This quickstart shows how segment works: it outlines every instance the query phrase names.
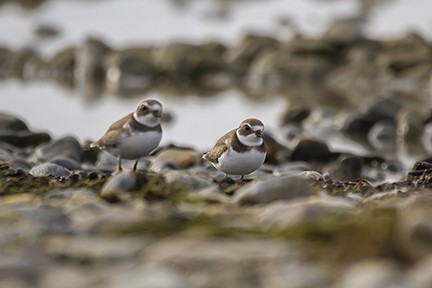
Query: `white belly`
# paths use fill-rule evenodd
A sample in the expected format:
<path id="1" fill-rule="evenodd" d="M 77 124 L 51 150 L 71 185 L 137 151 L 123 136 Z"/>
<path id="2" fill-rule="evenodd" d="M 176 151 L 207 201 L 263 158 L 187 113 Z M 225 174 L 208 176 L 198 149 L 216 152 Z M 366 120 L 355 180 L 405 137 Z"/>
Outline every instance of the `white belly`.
<path id="1" fill-rule="evenodd" d="M 216 168 L 225 173 L 233 175 L 245 175 L 251 173 L 260 167 L 265 161 L 266 153 L 261 152 L 256 150 L 252 150 L 247 152 L 239 153 L 231 149 L 230 149 L 222 155 L 219 159 L 218 163 L 213 164 Z"/>
<path id="2" fill-rule="evenodd" d="M 117 146 L 117 147 L 109 151 L 116 156 L 120 156 L 124 159 L 137 159 L 144 156 L 148 155 L 152 151 L 158 146 L 160 142 L 162 137 L 162 133 L 156 132 L 150 131 L 152 132 L 140 132 L 134 133 L 127 137 L 124 137 Z"/>

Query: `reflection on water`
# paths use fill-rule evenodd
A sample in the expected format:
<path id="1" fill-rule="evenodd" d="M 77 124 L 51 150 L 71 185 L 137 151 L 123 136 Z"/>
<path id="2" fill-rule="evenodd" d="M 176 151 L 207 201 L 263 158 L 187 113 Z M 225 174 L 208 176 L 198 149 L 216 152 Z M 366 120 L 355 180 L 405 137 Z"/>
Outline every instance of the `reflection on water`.
<path id="1" fill-rule="evenodd" d="M 61 90 L 51 84 L 38 84 L 19 85 L 15 82 L 11 81 L 1 84 L 2 98 L 1 110 L 13 112 L 27 120 L 33 129 L 47 129 L 56 136 L 69 135 L 74 135 L 83 140 L 88 139 L 98 139 L 112 123 L 135 109 L 138 99 L 120 99 L 106 96 L 104 101 L 97 102 L 90 106 L 82 106 L 82 100 L 75 93 Z M 219 136 L 238 125 L 242 120 L 248 117 L 257 117 L 264 121 L 269 130 L 276 130 L 278 116 L 285 105 L 283 99 L 275 99 L 263 103 L 251 102 L 234 91 L 227 91 L 217 97 L 212 98 L 188 97 L 167 99 L 155 93 L 151 93 L 145 96 L 159 99 L 164 105 L 166 110 L 173 113 L 175 121 L 171 124 L 164 127 L 163 143 L 174 143 L 188 145 L 201 149 L 209 148 Z M 58 91 L 62 91 L 63 97 L 59 97 Z"/>

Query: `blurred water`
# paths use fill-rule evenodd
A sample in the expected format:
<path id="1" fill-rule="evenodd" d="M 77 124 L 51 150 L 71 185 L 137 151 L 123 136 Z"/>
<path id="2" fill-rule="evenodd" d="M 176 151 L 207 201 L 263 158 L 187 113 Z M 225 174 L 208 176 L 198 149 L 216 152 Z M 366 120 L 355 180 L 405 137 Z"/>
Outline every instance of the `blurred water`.
<path id="1" fill-rule="evenodd" d="M 223 21 L 212 14 L 215 9 L 216 1 L 191 1 L 187 9 L 178 9 L 169 1 L 136 0 L 70 1 L 51 0 L 36 10 L 26 11 L 10 4 L 0 9 L 0 44 L 13 48 L 30 46 L 48 56 L 68 45 L 76 45 L 90 35 L 95 35 L 116 48 L 136 45 L 162 44 L 177 40 L 195 42 L 213 39 L 233 44 L 249 31 L 256 31 L 287 39 L 296 28 L 308 35 L 320 35 L 335 18 L 355 15 L 358 10 L 358 2 L 345 0 L 323 1 L 313 0 L 233 1 L 231 8 Z M 71 134 L 83 139 L 100 137 L 111 123 L 134 109 L 139 99 L 126 100 L 107 97 L 91 106 L 85 106 L 78 92 L 69 91 L 49 83 L 8 81 L 0 83 L 0 109 L 14 113 L 26 119 L 32 127 L 50 131 L 56 136 Z M 278 117 L 284 106 L 283 100 L 274 99 L 261 103 L 248 102 L 237 92 L 229 91 L 207 100 L 192 96 L 180 98 L 167 98 L 154 92 L 147 95 L 161 100 L 169 111 L 173 111 L 176 121 L 172 126 L 166 128 L 164 143 L 173 142 L 192 145 L 198 148 L 207 148 L 222 134 L 238 125 L 241 120 L 247 117 L 257 117 L 262 119 L 270 129 L 276 130 Z M 432 34 L 432 16 L 429 12 L 432 4 L 429 0 L 400 0 L 388 5 L 383 5 L 371 15 L 367 29 L 368 34 L 377 37 L 393 37 L 410 30 L 417 30 L 430 38 Z M 34 27 L 47 22 L 61 29 L 61 35 L 55 39 L 43 40 L 34 36 Z M 293 25 L 289 28 L 277 24 L 281 17 L 288 17 Z"/>

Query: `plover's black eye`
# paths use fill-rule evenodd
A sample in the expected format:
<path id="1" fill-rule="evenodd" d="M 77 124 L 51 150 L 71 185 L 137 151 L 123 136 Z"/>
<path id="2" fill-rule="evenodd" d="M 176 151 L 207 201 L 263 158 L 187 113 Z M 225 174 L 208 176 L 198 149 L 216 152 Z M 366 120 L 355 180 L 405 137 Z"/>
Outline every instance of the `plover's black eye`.
<path id="1" fill-rule="evenodd" d="M 141 106 L 141 111 L 146 112 L 148 111 L 148 107 L 146 105 L 142 105 L 144 106 Z"/>
<path id="2" fill-rule="evenodd" d="M 251 131 L 251 127 L 248 125 L 246 125 L 244 129 L 246 130 L 244 131 Z"/>

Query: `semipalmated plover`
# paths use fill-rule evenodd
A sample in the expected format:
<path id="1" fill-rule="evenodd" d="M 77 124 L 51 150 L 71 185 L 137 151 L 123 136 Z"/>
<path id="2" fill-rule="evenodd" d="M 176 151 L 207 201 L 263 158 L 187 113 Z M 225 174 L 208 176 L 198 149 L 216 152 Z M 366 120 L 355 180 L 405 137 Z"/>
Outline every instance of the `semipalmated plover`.
<path id="1" fill-rule="evenodd" d="M 136 159 L 133 170 L 137 169 L 138 162 L 141 157 L 146 156 L 158 146 L 162 137 L 162 131 L 160 121 L 163 107 L 157 100 L 147 99 L 140 102 L 135 112 L 129 114 L 111 125 L 108 130 L 102 138 L 96 142 L 91 144 L 90 147 L 97 147 L 107 151 L 111 154 L 118 157 L 118 170 L 122 171 L 121 162 L 122 159 Z"/>
<path id="2" fill-rule="evenodd" d="M 245 175 L 251 173 L 260 167 L 263 163 L 266 157 L 266 149 L 263 137 L 264 124 L 259 120 L 252 117 L 241 122 L 239 127 L 229 132 L 220 138 L 212 149 L 203 155 L 203 158 L 209 161 L 219 170 L 227 174 L 234 175 L 241 175 L 241 181 Z"/>

